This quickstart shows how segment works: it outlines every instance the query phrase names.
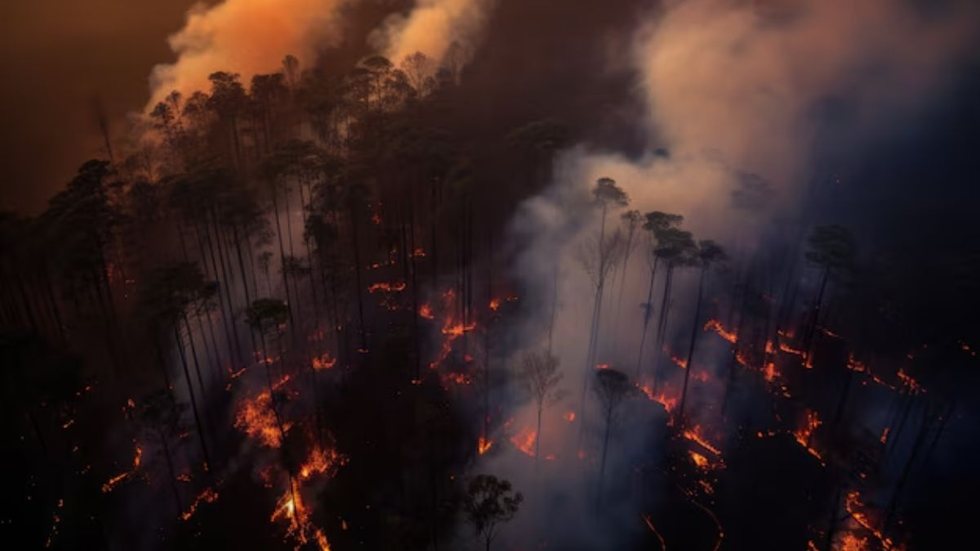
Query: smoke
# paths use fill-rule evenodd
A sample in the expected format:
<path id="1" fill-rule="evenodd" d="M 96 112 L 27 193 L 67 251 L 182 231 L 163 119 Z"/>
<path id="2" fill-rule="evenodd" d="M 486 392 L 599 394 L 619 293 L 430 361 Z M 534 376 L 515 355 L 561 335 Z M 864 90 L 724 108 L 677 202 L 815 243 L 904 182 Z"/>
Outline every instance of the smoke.
<path id="1" fill-rule="evenodd" d="M 630 210 L 675 212 L 685 216 L 683 228 L 694 231 L 696 238 L 718 240 L 732 248 L 755 248 L 775 214 L 799 207 L 816 173 L 832 173 L 837 163 L 853 162 L 891 133 L 910 128 L 944 92 L 976 29 L 976 10 L 962 2 L 922 11 L 908 1 L 864 0 L 847 4 L 809 0 L 758 2 L 690 0 L 671 3 L 640 27 L 634 38 L 632 56 L 646 116 L 641 123 L 657 148 L 637 158 L 575 146 L 557 157 L 552 186 L 520 206 L 511 223 L 511 246 L 517 251 L 511 268 L 527 299 L 527 316 L 512 329 L 525 345 L 509 356 L 512 366 L 524 351 L 546 349 L 553 295 L 557 301 L 552 351 L 560 358 L 569 397 L 546 412 L 542 455 L 555 452 L 555 462 L 538 466 L 545 475 L 528 476 L 528 459 L 512 446 L 484 458 L 476 468 L 526 483 L 530 496 L 524 520 L 513 526 L 515 541 L 534 541 L 536 533 L 552 533 L 581 549 L 610 548 L 597 534 L 630 533 L 611 529 L 620 523 L 634 527 L 642 510 L 635 494 L 607 492 L 601 515 L 594 509 L 598 419 L 590 412 L 585 431 L 565 427 L 558 415 L 578 407 L 583 378 L 594 375 L 584 361 L 594 288 L 575 254 L 584 241 L 599 233 L 600 217 L 589 201 L 589 191 L 598 177 L 612 177 L 630 195 Z M 633 376 L 642 317 L 638 304 L 646 297 L 649 274 L 647 241 L 641 235 L 622 284 L 616 274 L 607 289 L 597 359 Z M 632 411 L 614 439 L 606 485 L 628 489 L 636 465 L 657 466 L 648 422 Z M 670 322 L 691 331 L 693 286 L 691 275 L 679 274 Z M 727 348 L 707 343 L 698 344 L 699 363 L 709 370 L 725 364 Z M 689 400 L 693 417 L 704 400 L 720 401 L 716 381 L 709 381 Z M 513 432 L 532 422 L 535 405 L 526 402 L 515 410 Z M 618 226 L 618 211 L 607 218 L 607 231 Z M 541 530 L 557 517 L 562 520 L 559 530 Z M 577 443 L 582 443 L 585 459 L 575 458 Z M 640 395 L 630 408 L 651 403 Z M 671 345 L 671 326 L 665 344 Z"/>
<path id="2" fill-rule="evenodd" d="M 470 56 L 482 32 L 494 0 L 418 0 L 408 15 L 395 14 L 389 17 L 381 28 L 377 29 L 371 39 L 392 62 L 399 63 L 407 56 L 419 52 L 438 62 L 448 62 L 448 56 L 455 55 L 463 57 L 453 62 L 463 62 Z M 454 53 L 454 44 L 458 46 L 458 51 Z"/>
<path id="3" fill-rule="evenodd" d="M 200 4 L 189 10 L 184 27 L 169 38 L 170 47 L 177 56 L 175 63 L 155 66 L 150 78 L 151 96 L 148 106 L 149 110 L 174 89 L 185 94 L 208 88 L 208 76 L 215 71 L 238 72 L 246 83 L 253 75 L 277 70 L 285 56 L 291 54 L 308 63 L 312 62 L 319 49 L 338 44 L 343 36 L 342 13 L 349 0 L 226 0 L 210 8 Z"/>

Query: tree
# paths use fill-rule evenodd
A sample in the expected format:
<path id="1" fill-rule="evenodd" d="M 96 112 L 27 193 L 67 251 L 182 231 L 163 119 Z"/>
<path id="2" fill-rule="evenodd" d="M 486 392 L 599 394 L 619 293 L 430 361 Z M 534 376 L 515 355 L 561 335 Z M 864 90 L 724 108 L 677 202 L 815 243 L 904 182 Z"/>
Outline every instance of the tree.
<path id="1" fill-rule="evenodd" d="M 726 259 L 726 254 L 722 248 L 711 240 L 701 240 L 698 245 L 693 258 L 694 265 L 700 268 L 698 287 L 692 330 L 687 357 L 682 393 L 679 408 L 679 415 L 683 419 L 690 374 L 693 369 L 693 358 L 700 327 L 700 313 L 703 295 L 704 279 L 708 269 L 714 264 Z"/>
<path id="2" fill-rule="evenodd" d="M 645 214 L 645 221 L 642 228 L 649 232 L 650 244 L 650 253 L 648 257 L 648 262 L 650 269 L 650 281 L 646 300 L 643 304 L 644 314 L 640 344 L 638 350 L 636 376 L 639 377 L 641 369 L 645 340 L 649 332 L 648 327 L 653 314 L 653 293 L 658 263 L 662 256 L 661 249 L 665 244 L 661 238 L 667 230 L 676 228 L 683 220 L 682 215 L 664 213 L 659 211 L 653 211 Z"/>
<path id="3" fill-rule="evenodd" d="M 173 493 L 178 516 L 184 510 L 177 485 L 176 473 L 173 460 L 173 455 L 169 442 L 171 438 L 178 437 L 179 430 L 179 411 L 174 405 L 172 393 L 168 389 L 154 392 L 144 397 L 140 403 L 139 418 L 142 427 L 147 433 L 156 437 L 162 449 L 167 468 L 169 486 Z"/>
<path id="4" fill-rule="evenodd" d="M 815 227 L 808 239 L 808 249 L 805 254 L 806 259 L 822 269 L 822 273 L 818 290 L 811 316 L 804 333 L 804 362 L 808 362 L 812 341 L 819 323 L 820 313 L 823 303 L 828 281 L 833 278 L 839 278 L 854 271 L 856 252 L 856 244 L 853 237 L 848 229 L 839 225 L 823 225 Z"/>
<path id="5" fill-rule="evenodd" d="M 598 509 L 601 501 L 604 473 L 607 461 L 608 448 L 612 429 L 614 425 L 616 413 L 623 402 L 634 393 L 636 389 L 625 374 L 612 368 L 603 368 L 595 371 L 596 383 L 593 388 L 601 407 L 605 422 L 605 426 L 597 488 L 596 504 Z"/>
<path id="6" fill-rule="evenodd" d="M 535 402 L 537 416 L 535 450 L 535 459 L 536 465 L 540 454 L 542 415 L 546 404 L 555 402 L 560 399 L 562 394 L 558 388 L 562 378 L 562 374 L 559 370 L 559 359 L 549 353 L 541 353 L 531 352 L 525 354 L 520 365 L 519 377 L 526 389 L 530 394 Z"/>
<path id="7" fill-rule="evenodd" d="M 664 280 L 663 294 L 661 300 L 659 321 L 657 331 L 657 360 L 654 365 L 654 387 L 657 383 L 657 367 L 659 363 L 659 359 L 663 357 L 662 351 L 667 331 L 668 317 L 674 269 L 680 265 L 684 265 L 689 261 L 696 246 L 691 233 L 673 227 L 669 227 L 661 231 L 658 236 L 658 244 L 655 250 L 655 254 L 659 260 L 665 263 L 667 268 Z"/>
<path id="8" fill-rule="evenodd" d="M 523 499 L 523 495 L 519 492 L 513 493 L 511 483 L 506 480 L 502 480 L 492 475 L 479 474 L 469 480 L 463 502 L 463 509 L 469 522 L 474 528 L 475 533 L 485 541 L 485 550 L 489 551 L 493 541 L 498 534 L 498 525 L 510 521 L 516 514 Z"/>

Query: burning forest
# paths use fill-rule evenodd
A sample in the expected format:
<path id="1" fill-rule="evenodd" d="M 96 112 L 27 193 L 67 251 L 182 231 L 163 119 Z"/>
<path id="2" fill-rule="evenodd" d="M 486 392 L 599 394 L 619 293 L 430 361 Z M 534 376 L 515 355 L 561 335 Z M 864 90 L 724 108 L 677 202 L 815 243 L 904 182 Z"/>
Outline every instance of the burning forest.
<path id="1" fill-rule="evenodd" d="M 980 507 L 980 412 L 971 390 L 980 387 L 980 268 L 976 155 L 980 142 L 980 11 L 970 2 L 777 0 L 582 1 L 565 4 L 535 0 L 217 0 L 192 7 L 169 35 L 139 37 L 171 48 L 147 67 L 137 103 L 96 103 L 94 122 L 77 139 L 76 171 L 45 185 L 46 203 L 31 204 L 24 175 L 62 161 L 42 147 L 3 180 L 0 216 L 0 336 L 7 487 L 0 531 L 18 549 L 506 550 L 710 550 L 903 551 L 973 547 L 972 519 Z M 113 22 L 111 2 L 92 2 L 92 9 Z M 30 136 L 13 115 L 4 133 Z M 102 63 L 99 49 L 82 49 L 87 62 Z M 52 124 L 32 132 L 75 135 Z M 107 81 L 97 95 L 117 98 Z"/>

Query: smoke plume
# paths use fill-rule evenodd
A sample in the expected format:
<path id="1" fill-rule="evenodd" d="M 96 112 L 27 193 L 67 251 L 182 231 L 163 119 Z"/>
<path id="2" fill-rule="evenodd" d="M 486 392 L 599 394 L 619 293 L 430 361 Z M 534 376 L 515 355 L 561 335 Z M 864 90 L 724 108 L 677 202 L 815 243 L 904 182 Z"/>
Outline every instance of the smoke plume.
<path id="1" fill-rule="evenodd" d="M 151 88 L 150 109 L 173 89 L 185 94 L 208 88 L 208 75 L 216 71 L 228 71 L 240 74 L 246 83 L 253 75 L 278 70 L 284 57 L 289 54 L 296 56 L 303 62 L 311 63 L 319 49 L 338 44 L 343 35 L 341 14 L 348 0 L 227 0 L 210 8 L 200 4 L 190 10 L 183 28 L 169 38 L 170 47 L 177 56 L 175 63 L 155 66 L 150 78 Z"/>
<path id="2" fill-rule="evenodd" d="M 456 56 L 468 57 L 476 45 L 485 25 L 489 10 L 494 4 L 494 0 L 418 0 L 408 15 L 393 14 L 374 35 L 373 40 L 390 60 L 398 64 L 407 56 L 419 52 L 438 62 L 447 62 L 447 56 L 452 54 L 453 43 L 461 49 Z"/>

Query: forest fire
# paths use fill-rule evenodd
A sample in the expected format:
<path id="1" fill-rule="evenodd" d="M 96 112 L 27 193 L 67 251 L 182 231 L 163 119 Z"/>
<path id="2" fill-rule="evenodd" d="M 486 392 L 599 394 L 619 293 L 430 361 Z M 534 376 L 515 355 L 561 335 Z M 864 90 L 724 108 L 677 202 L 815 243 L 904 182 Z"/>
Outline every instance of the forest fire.
<path id="1" fill-rule="evenodd" d="M 703 327 L 703 331 L 712 331 L 725 340 L 732 344 L 736 344 L 738 340 L 737 334 L 733 331 L 727 330 L 721 323 L 721 322 L 715 319 L 710 319 Z"/>
<path id="2" fill-rule="evenodd" d="M 536 551 L 629 549 L 728 550 L 893 551 L 974 539 L 960 503 L 971 503 L 975 468 L 963 445 L 980 440 L 980 413 L 971 400 L 978 365 L 975 207 L 967 198 L 980 173 L 971 155 L 980 149 L 976 64 L 980 6 L 961 0 L 923 11 L 915 0 L 859 2 L 856 9 L 821 0 L 556 2 L 513 0 L 242 0 L 130 2 L 117 14 L 96 0 L 87 19 L 27 1 L 5 20 L 15 62 L 5 82 L 18 115 L 5 122 L 8 166 L 0 190 L 0 340 L 9 510 L 0 521 L 16 548 L 313 550 L 348 549 Z M 57 70 L 79 59 L 101 72 Z M 117 78 L 143 65 L 146 79 Z"/>

